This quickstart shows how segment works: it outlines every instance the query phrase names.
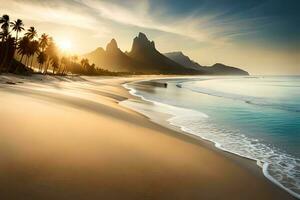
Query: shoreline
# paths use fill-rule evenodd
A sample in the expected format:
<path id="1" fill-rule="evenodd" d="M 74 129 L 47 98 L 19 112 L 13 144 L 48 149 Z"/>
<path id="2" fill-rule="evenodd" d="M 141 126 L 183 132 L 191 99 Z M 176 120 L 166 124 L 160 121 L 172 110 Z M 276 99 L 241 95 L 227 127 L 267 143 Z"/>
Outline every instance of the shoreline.
<path id="1" fill-rule="evenodd" d="M 7 106 L 1 108 L 3 125 L 0 136 L 5 145 L 1 151 L 3 162 L 8 164 L 0 165 L 1 171 L 6 173 L 0 173 L 0 190 L 7 199 L 41 199 L 83 199 L 93 199 L 101 197 L 107 199 L 205 199 L 295 199 L 284 191 L 268 181 L 256 172 L 254 163 L 249 165 L 249 160 L 232 158 L 238 156 L 222 152 L 204 141 L 200 141 L 181 133 L 156 124 L 143 115 L 123 107 L 118 103 L 129 98 L 138 99 L 128 93 L 121 85 L 127 81 L 140 80 L 146 77 L 108 77 L 104 78 L 96 77 L 80 77 L 87 80 L 53 80 L 33 81 L 23 80 L 24 84 L 10 85 L 0 85 L 0 92 L 2 96 L 0 103 Z M 14 122 L 15 126 L 9 126 L 9 122 Z M 13 154 L 9 156 L 7 147 Z M 10 180 L 9 184 L 4 184 L 6 180 Z M 25 122 L 22 114 L 26 113 Z M 50 122 L 56 126 L 48 126 Z M 22 107 L 17 106 L 21 102 Z"/>
<path id="2" fill-rule="evenodd" d="M 133 105 L 125 104 L 123 106 L 133 110 L 140 113 L 146 117 L 151 121 L 165 127 L 200 141 L 208 148 L 210 148 L 226 156 L 226 154 L 230 154 L 232 159 L 238 160 L 239 163 L 243 163 L 243 167 L 247 167 L 251 166 L 250 168 L 256 173 L 264 177 L 273 184 L 285 191 L 297 199 L 300 199 L 300 195 L 296 193 L 288 188 L 284 187 L 283 185 L 270 175 L 267 169 L 269 164 L 267 163 L 260 163 L 260 161 L 254 158 L 251 158 L 234 152 L 224 148 L 219 143 L 204 137 L 198 136 L 190 132 L 186 127 L 178 125 L 172 122 L 172 118 L 177 116 L 174 114 L 168 114 L 165 116 L 156 116 L 157 113 L 154 112 L 150 114 L 144 113 L 137 108 Z M 137 91 L 132 87 L 128 86 L 128 84 L 137 84 L 146 85 L 150 87 L 167 87 L 167 83 L 163 80 L 171 80 L 171 78 L 167 77 L 165 78 L 151 79 L 147 79 L 130 82 L 122 84 L 123 87 L 128 90 L 129 93 L 134 96 L 139 98 L 143 101 L 154 105 L 158 105 L 174 107 L 167 104 L 162 103 L 150 100 L 141 95 L 137 95 L 135 92 Z M 118 103 L 122 106 L 122 102 Z M 158 121 L 155 117 L 159 117 Z M 254 162 L 256 166 L 252 166 Z M 189 109 L 186 109 L 188 113 Z"/>

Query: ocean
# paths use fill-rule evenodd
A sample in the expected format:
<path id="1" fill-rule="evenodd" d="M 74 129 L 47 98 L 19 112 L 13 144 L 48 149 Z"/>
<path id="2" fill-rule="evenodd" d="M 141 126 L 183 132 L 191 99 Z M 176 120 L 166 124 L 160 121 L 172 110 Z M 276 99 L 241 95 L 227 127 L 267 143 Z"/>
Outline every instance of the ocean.
<path id="1" fill-rule="evenodd" d="M 122 102 L 121 104 L 144 114 L 152 119 L 153 121 L 164 120 L 172 126 L 180 127 L 185 132 L 194 136 L 213 142 L 217 148 L 244 157 L 255 160 L 267 178 L 296 197 L 300 198 L 300 76 L 249 76 L 245 77 L 235 76 L 218 77 L 203 76 L 199 77 L 192 77 L 174 78 L 155 80 L 156 82 L 167 83 L 167 87 L 155 86 L 150 86 L 144 82 L 139 82 L 129 83 L 124 85 L 133 95 L 138 96 L 151 103 L 145 103 L 130 100 Z M 168 117 L 160 119 L 161 114 Z"/>

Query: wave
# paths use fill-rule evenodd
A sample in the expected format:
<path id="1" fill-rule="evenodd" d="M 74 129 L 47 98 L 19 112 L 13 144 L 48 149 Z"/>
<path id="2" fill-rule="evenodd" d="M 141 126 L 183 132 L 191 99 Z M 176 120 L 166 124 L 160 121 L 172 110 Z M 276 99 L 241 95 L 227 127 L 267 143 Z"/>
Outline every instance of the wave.
<path id="1" fill-rule="evenodd" d="M 169 124 L 180 128 L 183 132 L 213 142 L 216 147 L 224 151 L 228 152 L 256 161 L 257 165 L 262 168 L 263 174 L 271 181 L 291 194 L 295 197 L 300 199 L 300 159 L 294 157 L 279 150 L 272 146 L 268 145 L 257 139 L 246 136 L 237 130 L 230 130 L 220 127 L 211 120 L 209 116 L 204 113 L 194 110 L 179 107 L 166 104 L 148 99 L 138 93 L 138 91 L 126 84 L 122 85 L 133 95 L 139 97 L 145 101 L 151 102 L 154 106 L 128 101 L 121 102 L 120 104 L 135 110 L 145 115 L 154 121 L 156 117 L 153 116 L 153 112 L 165 113 L 171 115 L 167 120 Z"/>
<path id="2" fill-rule="evenodd" d="M 282 101 L 275 101 L 274 99 L 259 97 L 250 96 L 238 94 L 235 94 L 226 92 L 218 91 L 211 89 L 203 87 L 197 86 L 196 88 L 194 85 L 190 85 L 191 82 L 183 82 L 175 84 L 177 87 L 187 89 L 196 92 L 213 96 L 235 100 L 239 100 L 245 102 L 245 103 L 254 105 L 267 107 L 277 109 L 283 110 L 291 112 L 300 112 L 300 110 L 299 103 L 295 102 L 295 103 L 291 102 L 287 102 L 287 100 L 284 104 Z"/>

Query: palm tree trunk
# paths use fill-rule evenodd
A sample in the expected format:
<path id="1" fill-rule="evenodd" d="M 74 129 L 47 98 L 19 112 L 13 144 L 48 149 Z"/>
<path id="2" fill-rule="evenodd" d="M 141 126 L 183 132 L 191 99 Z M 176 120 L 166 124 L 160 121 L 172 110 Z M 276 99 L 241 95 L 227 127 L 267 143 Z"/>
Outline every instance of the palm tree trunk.
<path id="1" fill-rule="evenodd" d="M 6 42 L 2 44 L 4 44 L 3 47 L 4 45 L 3 51 L 4 51 L 2 59 L 0 63 L 0 70 L 3 69 L 4 65 L 5 65 L 6 59 L 9 49 L 7 48 L 9 48 L 7 44 L 7 40 Z"/>
<path id="2" fill-rule="evenodd" d="M 3 55 L 5 51 L 5 48 L 4 37 L 2 37 L 1 46 L 1 50 L 0 54 L 1 52 L 0 59 L 0 72 L 1 70 L 1 66 L 3 58 L 4 59 Z"/>
<path id="3" fill-rule="evenodd" d="M 31 67 L 33 70 L 33 65 L 34 53 L 31 60 Z"/>
<path id="4" fill-rule="evenodd" d="M 42 72 L 42 69 L 44 64 L 45 63 L 39 65 L 39 72 Z"/>
<path id="5" fill-rule="evenodd" d="M 17 48 L 18 38 L 18 31 L 16 31 L 16 36 L 15 49 Z"/>
<path id="6" fill-rule="evenodd" d="M 26 54 L 25 56 L 25 61 L 24 65 L 26 66 L 27 58 Z"/>
<path id="7" fill-rule="evenodd" d="M 7 61 L 7 59 L 9 51 L 9 45 L 6 44 L 5 52 L 4 55 L 1 65 L 0 69 L 3 69 L 6 64 L 8 64 Z M 6 67 L 8 67 L 7 65 Z"/>
<path id="8" fill-rule="evenodd" d="M 14 59 L 16 54 L 17 54 L 17 50 L 18 38 L 18 31 L 16 31 L 16 37 L 15 41 L 14 50 L 13 58 L 11 61 L 9 64 L 7 71 L 9 71 L 9 69 L 10 69 L 13 62 L 13 60 Z M 21 60 L 20 63 L 22 60 L 21 58 Z"/>
<path id="9" fill-rule="evenodd" d="M 47 71 L 50 63 L 50 59 L 48 59 L 46 65 L 44 72 L 45 76 L 47 73 Z"/>
<path id="10" fill-rule="evenodd" d="M 62 76 L 64 73 L 64 69 L 63 67 L 61 74 Z"/>
<path id="11" fill-rule="evenodd" d="M 24 55 L 23 53 L 20 59 L 20 63 L 22 63 L 22 62 Z"/>
<path id="12" fill-rule="evenodd" d="M 28 66 L 29 56 L 26 56 L 25 65 L 27 68 Z"/>
<path id="13" fill-rule="evenodd" d="M 8 72 L 12 65 L 15 58 L 15 55 L 17 51 L 16 47 L 16 43 L 13 50 L 13 56 L 11 60 L 8 65 L 7 69 L 7 73 Z"/>
<path id="14" fill-rule="evenodd" d="M 66 65 L 65 66 L 62 71 L 62 75 L 63 75 L 65 71 Z"/>
<path id="15" fill-rule="evenodd" d="M 58 70 L 57 74 L 58 73 L 59 74 L 61 70 L 62 63 L 60 63 Z"/>

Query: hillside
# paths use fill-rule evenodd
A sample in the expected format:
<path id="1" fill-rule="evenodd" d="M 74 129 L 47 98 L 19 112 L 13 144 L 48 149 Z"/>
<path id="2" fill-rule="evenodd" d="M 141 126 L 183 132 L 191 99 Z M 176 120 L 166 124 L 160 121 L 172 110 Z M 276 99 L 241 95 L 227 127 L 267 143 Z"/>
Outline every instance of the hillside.
<path id="1" fill-rule="evenodd" d="M 249 75 L 249 73 L 241 69 L 234 67 L 228 66 L 224 64 L 220 63 L 217 63 L 211 66 L 203 66 L 196 62 L 192 60 L 181 52 L 171 52 L 169 53 L 165 53 L 164 55 L 176 62 L 182 65 L 187 68 L 193 69 L 199 71 L 204 74 L 211 75 Z"/>

